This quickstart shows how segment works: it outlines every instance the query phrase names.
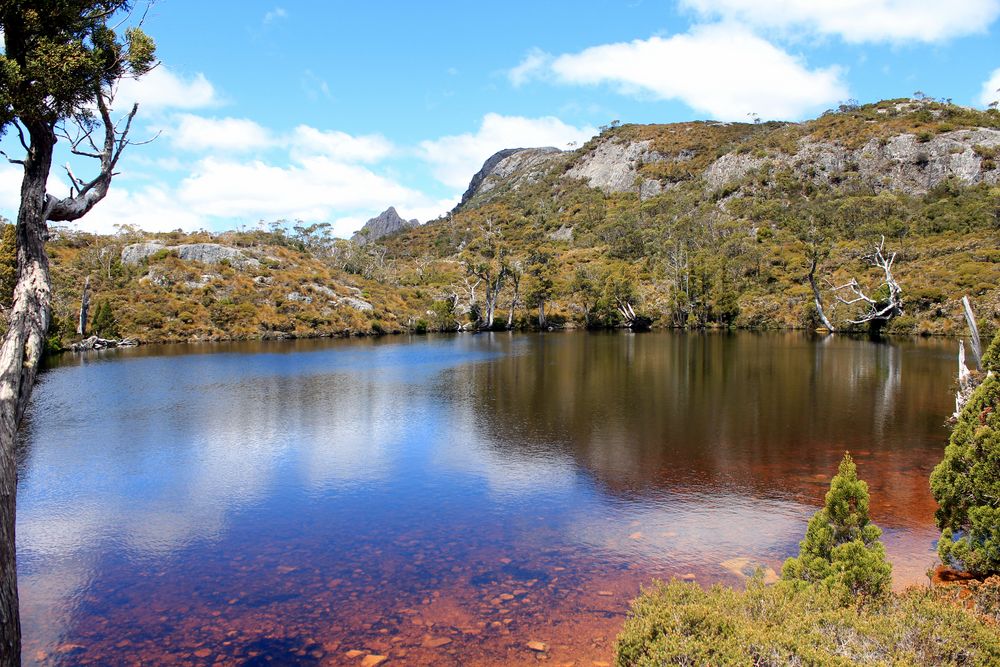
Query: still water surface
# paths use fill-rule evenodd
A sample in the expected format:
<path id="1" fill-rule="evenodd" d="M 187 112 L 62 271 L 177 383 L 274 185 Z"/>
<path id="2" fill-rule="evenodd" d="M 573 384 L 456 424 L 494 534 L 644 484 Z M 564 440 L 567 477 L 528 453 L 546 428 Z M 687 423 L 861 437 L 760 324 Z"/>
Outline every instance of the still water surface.
<path id="1" fill-rule="evenodd" d="M 898 585 L 925 581 L 936 535 L 927 478 L 946 442 L 955 342 L 935 340 L 877 342 L 800 334 L 577 334 L 488 335 L 162 347 L 62 358 L 42 376 L 23 430 L 18 513 L 18 548 L 26 665 L 360 665 L 359 651 L 389 656 L 390 664 L 518 664 L 608 661 L 629 600 L 652 578 L 679 577 L 737 585 L 754 562 L 776 569 L 795 549 L 844 451 L 850 449 L 873 493 L 873 517 L 883 528 Z M 527 649 L 529 640 L 548 644 L 546 655 Z"/>

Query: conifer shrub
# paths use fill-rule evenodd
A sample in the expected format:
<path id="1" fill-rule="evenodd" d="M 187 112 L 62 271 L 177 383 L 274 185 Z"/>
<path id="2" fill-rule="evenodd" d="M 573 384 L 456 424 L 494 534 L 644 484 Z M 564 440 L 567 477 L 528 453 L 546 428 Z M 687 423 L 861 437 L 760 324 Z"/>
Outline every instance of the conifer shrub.
<path id="1" fill-rule="evenodd" d="M 91 330 L 94 335 L 103 338 L 117 338 L 119 334 L 116 319 L 113 313 L 109 301 L 104 300 L 96 304 L 91 321 Z"/>
<path id="2" fill-rule="evenodd" d="M 891 565 L 886 559 L 883 545 L 880 541 L 881 531 L 869 518 L 869 496 L 867 484 L 858 478 L 856 465 L 848 453 L 840 463 L 838 474 L 832 479 L 830 489 L 825 498 L 825 507 L 816 513 L 810 521 L 798 556 L 787 560 L 782 567 L 782 579 L 801 584 L 818 584 L 845 599 L 858 595 L 868 598 L 884 596 L 891 588 Z"/>
<path id="3" fill-rule="evenodd" d="M 954 427 L 943 459 L 933 471 L 930 482 L 932 492 L 939 506 L 935 516 L 942 533 L 938 545 L 938 554 L 944 564 L 982 577 L 1000 573 L 1000 414 L 1000 375 L 997 371 L 997 357 L 1000 352 L 1000 334 L 997 334 L 984 357 L 984 369 L 994 371 L 984 379 L 964 407 Z"/>

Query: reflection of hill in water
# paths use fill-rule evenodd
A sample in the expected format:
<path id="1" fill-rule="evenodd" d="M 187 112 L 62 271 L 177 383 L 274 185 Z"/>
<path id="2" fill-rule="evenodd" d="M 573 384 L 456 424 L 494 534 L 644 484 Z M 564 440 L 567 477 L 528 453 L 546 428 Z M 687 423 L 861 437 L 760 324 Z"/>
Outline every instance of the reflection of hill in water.
<path id="1" fill-rule="evenodd" d="M 710 492 L 715 488 L 734 488 L 765 497 L 789 497 L 819 501 L 844 450 L 852 450 L 873 490 L 875 506 L 901 513 L 892 521 L 925 523 L 933 510 L 927 484 L 928 473 L 939 458 L 947 435 L 941 425 L 950 407 L 947 380 L 952 360 L 949 344 L 938 341 L 904 341 L 880 344 L 838 336 L 823 338 L 793 334 L 589 335 L 539 336 L 528 354 L 509 354 L 489 364 L 462 366 L 449 370 L 449 385 L 466 386 L 477 398 L 472 408 L 477 424 L 498 457 L 542 461 L 558 455 L 569 457 L 612 494 L 654 495 L 666 489 Z"/>

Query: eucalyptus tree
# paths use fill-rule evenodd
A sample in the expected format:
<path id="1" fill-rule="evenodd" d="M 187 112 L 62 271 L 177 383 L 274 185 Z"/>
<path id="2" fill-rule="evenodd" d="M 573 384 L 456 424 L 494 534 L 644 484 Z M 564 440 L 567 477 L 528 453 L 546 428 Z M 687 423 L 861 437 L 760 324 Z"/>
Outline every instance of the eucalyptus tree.
<path id="1" fill-rule="evenodd" d="M 16 491 L 15 434 L 31 394 L 50 321 L 51 285 L 45 244 L 49 221 L 69 222 L 81 218 L 106 196 L 123 150 L 130 144 L 129 133 L 139 106 L 134 105 L 120 117 L 116 117 L 113 94 L 121 80 L 147 73 L 155 64 L 155 43 L 141 30 L 142 17 L 133 15 L 130 0 L 1 0 L 0 25 L 4 38 L 0 64 L 0 131 L 16 136 L 19 151 L 4 157 L 23 168 L 16 228 L 16 279 L 7 332 L 0 347 L 0 667 L 8 667 L 20 664 L 20 627 L 17 590 L 15 542 Z M 49 194 L 47 187 L 57 141 L 64 140 L 75 164 L 87 162 L 96 169 L 91 177 L 79 178 L 69 163 L 64 168 L 71 187 L 67 196 Z"/>

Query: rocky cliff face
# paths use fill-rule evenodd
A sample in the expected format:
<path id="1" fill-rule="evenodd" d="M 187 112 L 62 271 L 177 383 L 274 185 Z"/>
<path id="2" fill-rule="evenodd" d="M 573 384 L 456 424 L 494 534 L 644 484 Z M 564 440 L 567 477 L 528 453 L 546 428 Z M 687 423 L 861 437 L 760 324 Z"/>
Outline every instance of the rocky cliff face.
<path id="1" fill-rule="evenodd" d="M 419 220 L 413 219 L 408 221 L 399 216 L 395 208 L 391 206 L 377 216 L 368 220 L 362 228 L 352 236 L 352 240 L 358 243 L 367 243 L 397 232 L 420 225 Z"/>
<path id="2" fill-rule="evenodd" d="M 888 190 L 922 195 L 948 178 L 954 178 L 963 185 L 974 185 L 979 183 L 996 184 L 1000 181 L 1000 172 L 992 161 L 984 158 L 983 154 L 1000 146 L 1000 130 L 980 128 L 945 133 L 923 141 L 915 134 L 901 134 L 884 141 L 872 139 L 860 148 L 852 150 L 829 142 L 800 141 L 798 152 L 764 157 L 729 152 L 713 162 L 703 173 L 707 186 L 712 189 L 721 189 L 769 163 L 776 168 L 787 167 L 801 175 L 810 175 L 815 181 L 831 185 L 853 172 L 875 190 Z"/>
<path id="3" fill-rule="evenodd" d="M 609 193 L 636 192 L 643 200 L 671 189 L 680 181 L 701 180 L 707 192 L 721 190 L 762 169 L 791 170 L 795 175 L 825 186 L 838 184 L 852 177 L 876 192 L 884 190 L 921 195 L 950 178 L 964 185 L 1000 184 L 1000 128 L 991 116 L 981 115 L 963 128 L 961 123 L 934 126 L 927 123 L 944 123 L 945 113 L 957 115 L 972 111 L 957 107 L 930 109 L 919 101 L 897 104 L 879 103 L 877 113 L 844 130 L 826 117 L 800 124 L 776 123 L 761 126 L 719 123 L 692 123 L 656 126 L 624 126 L 601 135 L 576 152 L 564 152 L 549 148 L 503 150 L 489 158 L 472 180 L 457 209 L 482 203 L 561 168 L 561 178 L 581 179 L 591 187 Z M 992 127 L 980 126 L 976 121 L 986 120 Z M 841 134 L 830 138 L 831 127 Z M 931 120 L 920 120 L 921 113 Z"/>
<path id="4" fill-rule="evenodd" d="M 473 177 L 469 186 L 455 210 L 460 210 L 475 199 L 482 199 L 502 186 L 506 189 L 515 189 L 523 183 L 533 182 L 544 175 L 552 166 L 555 159 L 561 157 L 565 153 L 551 146 L 541 148 L 519 148 L 502 150 L 487 159 L 483 166 Z"/>

